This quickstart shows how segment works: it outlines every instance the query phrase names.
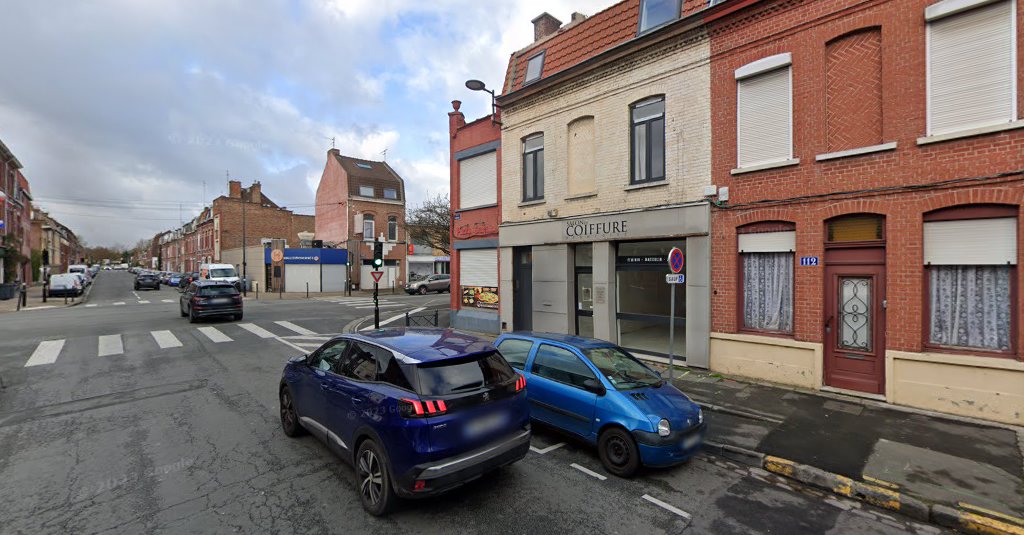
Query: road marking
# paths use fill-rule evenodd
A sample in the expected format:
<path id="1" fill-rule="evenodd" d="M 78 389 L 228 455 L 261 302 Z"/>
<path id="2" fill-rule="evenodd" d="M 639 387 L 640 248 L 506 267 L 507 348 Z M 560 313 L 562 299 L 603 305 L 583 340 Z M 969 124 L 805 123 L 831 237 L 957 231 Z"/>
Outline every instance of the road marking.
<path id="1" fill-rule="evenodd" d="M 378 305 L 380 308 L 395 307 L 400 307 L 405 305 L 399 304 L 388 304 L 382 303 Z M 351 307 L 357 309 L 373 309 L 374 305 L 370 304 L 368 305 L 363 305 Z"/>
<path id="2" fill-rule="evenodd" d="M 87 308 L 91 308 L 96 307 L 99 305 L 95 304 L 86 304 L 85 307 Z"/>
<path id="3" fill-rule="evenodd" d="M 406 314 L 414 314 L 419 312 L 425 310 L 425 307 L 420 307 L 411 310 L 406 313 L 403 313 L 381 321 L 379 325 L 382 326 L 393 322 L 406 316 Z M 374 329 L 372 324 L 359 330 L 365 331 Z"/>
<path id="4" fill-rule="evenodd" d="M 690 521 L 693 518 L 690 514 L 667 503 L 657 499 L 649 495 L 645 494 L 642 498 L 669 511 Z"/>
<path id="5" fill-rule="evenodd" d="M 293 345 L 301 347 L 304 349 L 317 349 L 323 344 L 315 342 L 301 342 L 295 341 L 297 342 L 293 342 Z"/>
<path id="6" fill-rule="evenodd" d="M 274 334 L 254 324 L 250 323 L 242 323 L 237 326 L 240 327 L 264 339 L 274 338 L 276 336 Z"/>
<path id="7" fill-rule="evenodd" d="M 275 339 L 280 342 L 296 350 L 304 355 L 310 353 L 307 349 L 300 347 L 280 337 L 276 337 Z"/>
<path id="8" fill-rule="evenodd" d="M 531 445 L 530 447 L 531 451 L 542 455 L 548 453 L 565 445 L 565 443 L 561 442 L 554 445 L 541 449 L 535 447 Z"/>
<path id="9" fill-rule="evenodd" d="M 595 472 L 588 469 L 573 462 L 570 466 L 586 474 L 603 481 L 607 479 L 607 477 Z"/>
<path id="10" fill-rule="evenodd" d="M 137 304 L 148 304 L 151 302 L 147 300 L 141 300 L 137 302 L 139 303 Z"/>
<path id="11" fill-rule="evenodd" d="M 44 341 L 40 343 L 24 366 L 26 367 L 50 364 L 56 361 L 65 343 L 65 340 L 55 340 L 53 341 Z"/>
<path id="12" fill-rule="evenodd" d="M 275 323 L 285 328 L 293 331 L 301 335 L 315 335 L 316 333 L 307 329 L 297 325 L 288 321 L 276 321 Z"/>
<path id="13" fill-rule="evenodd" d="M 151 334 L 160 348 L 164 349 L 176 347 L 182 347 L 182 343 L 168 330 L 163 330 L 161 331 L 152 331 Z"/>
<path id="14" fill-rule="evenodd" d="M 98 338 L 98 356 L 102 357 L 107 356 L 123 354 L 124 350 L 121 335 L 105 335 Z"/>
<path id="15" fill-rule="evenodd" d="M 136 293 L 138 292 L 133 291 L 132 293 L 136 298 L 137 299 L 141 299 L 141 297 Z"/>
<path id="16" fill-rule="evenodd" d="M 170 299 L 164 299 L 160 301 L 163 303 L 173 303 L 174 301 Z"/>
<path id="17" fill-rule="evenodd" d="M 233 340 L 229 337 L 218 330 L 215 327 L 209 326 L 197 328 L 199 331 L 212 341 L 216 343 L 232 342 Z"/>
<path id="18" fill-rule="evenodd" d="M 124 302 L 116 302 L 112 304 L 115 306 L 121 306 L 127 304 Z"/>

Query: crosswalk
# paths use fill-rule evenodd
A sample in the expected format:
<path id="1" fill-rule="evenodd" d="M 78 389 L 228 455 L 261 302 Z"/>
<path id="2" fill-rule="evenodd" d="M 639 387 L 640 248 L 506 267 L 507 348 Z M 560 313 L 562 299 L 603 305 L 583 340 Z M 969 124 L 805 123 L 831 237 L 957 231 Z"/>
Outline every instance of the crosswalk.
<path id="1" fill-rule="evenodd" d="M 216 344 L 227 344 L 248 339 L 270 340 L 275 339 L 297 350 L 310 352 L 335 336 L 334 334 L 319 334 L 294 322 L 281 320 L 260 326 L 255 323 L 246 323 L 198 326 L 172 330 L 165 329 L 122 334 L 99 334 L 91 341 L 79 338 L 40 341 L 24 363 L 23 367 L 36 367 L 56 364 L 70 350 L 71 358 L 79 358 L 84 352 L 87 359 L 92 355 L 99 357 L 118 357 L 126 354 L 126 340 L 133 352 L 128 352 L 129 357 L 138 350 L 146 351 L 146 346 L 152 351 L 154 346 L 161 351 L 172 350 L 205 342 Z M 96 352 L 84 351 L 86 343 Z"/>
<path id="2" fill-rule="evenodd" d="M 342 296 L 337 296 L 333 297 L 318 297 L 317 300 L 346 306 L 355 309 L 373 309 L 374 305 L 372 297 L 366 297 L 354 296 L 350 297 Z M 383 309 L 388 308 L 407 306 L 408 304 L 385 299 L 379 299 L 379 307 Z"/>

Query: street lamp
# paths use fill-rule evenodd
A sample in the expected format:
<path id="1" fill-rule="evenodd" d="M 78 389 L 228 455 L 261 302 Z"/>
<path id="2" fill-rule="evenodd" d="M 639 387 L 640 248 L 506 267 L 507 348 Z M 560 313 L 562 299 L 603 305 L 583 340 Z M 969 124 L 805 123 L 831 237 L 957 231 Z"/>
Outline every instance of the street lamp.
<path id="1" fill-rule="evenodd" d="M 488 93 L 491 95 L 492 105 L 492 121 L 497 112 L 496 93 L 492 90 L 487 88 L 484 82 L 474 79 L 472 79 L 465 82 L 465 86 L 472 91 L 483 91 Z"/>

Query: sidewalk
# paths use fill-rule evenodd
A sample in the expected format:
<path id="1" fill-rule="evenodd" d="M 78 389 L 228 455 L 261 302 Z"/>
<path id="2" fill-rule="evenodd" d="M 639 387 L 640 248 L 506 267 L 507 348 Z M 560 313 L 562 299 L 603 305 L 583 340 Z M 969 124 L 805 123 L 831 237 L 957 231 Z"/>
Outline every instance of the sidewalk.
<path id="1" fill-rule="evenodd" d="M 89 290 L 82 296 L 73 300 L 68 298 L 66 306 L 64 297 L 56 298 L 50 298 L 44 303 L 42 299 L 42 285 L 37 285 L 28 287 L 27 306 L 21 308 L 21 312 L 25 312 L 37 309 L 43 309 L 62 308 L 79 304 L 88 296 Z M 18 300 L 20 296 L 7 300 L 0 300 L 0 314 L 18 312 Z"/>
<path id="2" fill-rule="evenodd" d="M 740 382 L 701 370 L 683 369 L 676 374 L 675 385 L 705 408 L 709 425 L 708 441 L 738 447 L 789 460 L 853 479 L 890 488 L 928 502 L 956 507 L 960 503 L 1018 517 L 1024 516 L 1024 431 L 917 411 L 901 410 L 876 402 L 845 397 L 810 394 L 777 387 Z"/>
<path id="3" fill-rule="evenodd" d="M 260 300 L 300 300 L 307 299 L 307 295 L 305 292 L 266 292 L 261 288 L 258 295 Z M 349 297 L 349 292 L 314 292 L 310 291 L 308 295 L 308 299 L 344 297 Z M 379 290 L 379 299 L 385 299 L 390 296 L 403 296 L 408 295 L 401 288 L 395 289 L 394 294 L 390 288 Z M 357 298 L 372 298 L 373 290 L 353 290 L 350 297 Z M 257 292 L 250 290 L 248 293 L 249 298 L 255 298 Z"/>

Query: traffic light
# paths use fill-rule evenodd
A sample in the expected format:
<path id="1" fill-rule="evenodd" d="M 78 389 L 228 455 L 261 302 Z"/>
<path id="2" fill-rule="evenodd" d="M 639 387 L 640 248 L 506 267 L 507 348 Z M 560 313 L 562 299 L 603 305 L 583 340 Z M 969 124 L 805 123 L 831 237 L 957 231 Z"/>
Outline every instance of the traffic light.
<path id="1" fill-rule="evenodd" d="M 373 268 L 378 271 L 382 268 L 383 264 L 383 243 L 375 240 L 374 245 Z"/>

